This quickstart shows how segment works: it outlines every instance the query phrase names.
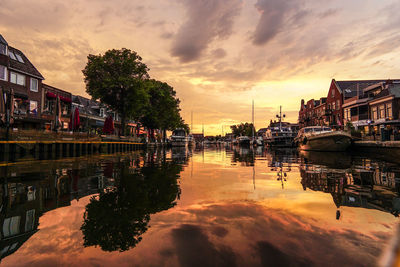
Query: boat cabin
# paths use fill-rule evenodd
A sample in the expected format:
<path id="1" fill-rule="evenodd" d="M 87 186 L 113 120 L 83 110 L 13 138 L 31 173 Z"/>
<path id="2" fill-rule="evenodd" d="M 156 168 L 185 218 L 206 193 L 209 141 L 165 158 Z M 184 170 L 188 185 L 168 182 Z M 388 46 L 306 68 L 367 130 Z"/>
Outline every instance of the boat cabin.
<path id="1" fill-rule="evenodd" d="M 325 126 L 311 126 L 309 127 L 305 127 L 301 129 L 298 133 L 298 136 L 300 136 L 306 133 L 311 133 L 328 132 L 333 130 L 329 127 Z"/>

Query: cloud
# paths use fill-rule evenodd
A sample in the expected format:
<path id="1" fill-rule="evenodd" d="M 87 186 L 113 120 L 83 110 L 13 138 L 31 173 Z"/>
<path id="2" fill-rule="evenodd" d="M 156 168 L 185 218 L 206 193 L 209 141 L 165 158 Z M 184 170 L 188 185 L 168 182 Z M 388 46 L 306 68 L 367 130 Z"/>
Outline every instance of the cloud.
<path id="1" fill-rule="evenodd" d="M 258 0 L 255 6 L 261 14 L 260 18 L 255 31 L 253 35 L 253 45 L 263 45 L 267 43 L 273 39 L 278 33 L 284 29 L 286 23 L 291 19 L 293 23 L 298 23 L 306 16 L 308 12 L 300 7 L 297 1 L 291 0 Z"/>
<path id="2" fill-rule="evenodd" d="M 181 62 L 188 62 L 193 61 L 199 58 L 213 40 L 217 38 L 221 39 L 225 39 L 231 35 L 235 17 L 240 13 L 241 5 L 241 0 L 210 0 L 206 1 L 192 0 L 183 0 L 186 10 L 187 20 L 180 28 L 172 44 L 171 55 L 179 58 Z"/>

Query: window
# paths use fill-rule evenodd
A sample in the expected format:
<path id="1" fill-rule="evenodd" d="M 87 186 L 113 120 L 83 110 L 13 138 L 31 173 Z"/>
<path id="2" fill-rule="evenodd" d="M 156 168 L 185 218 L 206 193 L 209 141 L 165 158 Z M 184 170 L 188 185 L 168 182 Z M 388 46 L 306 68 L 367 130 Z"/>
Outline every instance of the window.
<path id="1" fill-rule="evenodd" d="M 31 78 L 30 81 L 30 90 L 36 92 L 38 92 L 38 80 L 34 78 Z"/>
<path id="2" fill-rule="evenodd" d="M 7 55 L 7 46 L 5 44 L 1 43 L 0 44 L 0 54 Z"/>
<path id="3" fill-rule="evenodd" d="M 340 102 L 338 99 L 336 102 L 336 110 L 339 110 L 340 108 Z"/>
<path id="4" fill-rule="evenodd" d="M 37 115 L 37 110 L 38 106 L 37 101 L 32 101 L 31 99 L 30 104 L 30 109 L 29 109 L 31 114 Z"/>
<path id="5" fill-rule="evenodd" d="M 16 217 L 7 218 L 4 220 L 3 227 L 3 231 L 4 237 L 7 237 L 19 234 L 20 232 L 19 228 L 20 224 L 20 216 L 14 216 Z"/>
<path id="6" fill-rule="evenodd" d="M 386 106 L 386 116 L 390 118 L 392 118 L 392 104 L 390 103 L 389 102 Z"/>
<path id="7" fill-rule="evenodd" d="M 385 106 L 384 105 L 380 105 L 379 108 L 379 118 L 385 118 Z"/>
<path id="8" fill-rule="evenodd" d="M 25 86 L 26 81 L 25 76 L 25 75 L 20 74 L 13 72 L 11 72 L 10 75 L 10 82 L 16 84 Z"/>
<path id="9" fill-rule="evenodd" d="M 378 119 L 377 107 L 372 107 L 372 115 L 371 113 L 372 120 L 374 120 Z"/>
<path id="10" fill-rule="evenodd" d="M 331 92 L 331 97 L 333 98 L 335 95 L 335 89 L 332 89 Z"/>
<path id="11" fill-rule="evenodd" d="M 105 109 L 104 108 L 100 108 L 100 117 L 105 117 Z"/>
<path id="12" fill-rule="evenodd" d="M 25 232 L 34 230 L 35 216 L 35 211 L 33 208 L 32 210 L 28 210 L 26 213 L 25 230 Z"/>
<path id="13" fill-rule="evenodd" d="M 18 61 L 22 63 L 24 63 L 23 59 L 22 59 L 21 55 L 17 54 L 14 55 L 16 56 Z"/>
<path id="14" fill-rule="evenodd" d="M 351 121 L 350 110 L 350 108 L 348 108 L 344 110 L 345 115 L 345 119 L 348 121 Z"/>
<path id="15" fill-rule="evenodd" d="M 7 80 L 7 68 L 4 66 L 0 65 L 0 80 Z"/>
<path id="16" fill-rule="evenodd" d="M 10 58 L 14 60 L 17 60 L 13 52 L 10 51 L 9 54 Z"/>
<path id="17" fill-rule="evenodd" d="M 332 105 L 332 110 L 334 111 L 336 109 L 335 104 L 335 102 L 333 102 Z"/>

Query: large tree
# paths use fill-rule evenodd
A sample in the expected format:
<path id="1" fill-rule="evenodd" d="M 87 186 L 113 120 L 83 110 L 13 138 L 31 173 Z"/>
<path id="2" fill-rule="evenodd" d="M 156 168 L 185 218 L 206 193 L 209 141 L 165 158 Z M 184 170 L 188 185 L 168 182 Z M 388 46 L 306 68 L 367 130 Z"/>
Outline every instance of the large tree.
<path id="1" fill-rule="evenodd" d="M 243 123 L 236 125 L 234 125 L 230 126 L 231 130 L 235 137 L 240 136 L 252 136 L 253 128 L 254 128 L 254 132 L 255 134 L 255 129 L 253 125 L 254 124 L 250 123 L 245 122 L 247 123 Z"/>
<path id="2" fill-rule="evenodd" d="M 143 109 L 146 105 L 148 100 L 148 96 L 145 87 L 145 81 L 149 78 L 148 71 L 148 67 L 142 62 L 142 58 L 134 51 L 124 48 L 120 50 L 109 50 L 103 55 L 89 55 L 87 64 L 83 72 L 86 85 L 86 91 L 93 99 L 98 100 L 106 104 L 120 115 L 121 119 L 122 134 L 125 134 L 126 119 L 139 119 Z"/>
<path id="3" fill-rule="evenodd" d="M 176 92 L 171 86 L 164 82 L 157 81 L 152 79 L 146 82 L 146 86 L 147 92 L 149 96 L 149 100 L 143 114 L 141 118 L 141 123 L 146 127 L 147 127 L 152 133 L 154 129 L 159 129 L 163 130 L 165 136 L 166 130 L 173 130 L 176 128 L 184 126 L 184 122 L 180 115 L 180 110 L 179 106 L 180 100 L 176 96 Z"/>

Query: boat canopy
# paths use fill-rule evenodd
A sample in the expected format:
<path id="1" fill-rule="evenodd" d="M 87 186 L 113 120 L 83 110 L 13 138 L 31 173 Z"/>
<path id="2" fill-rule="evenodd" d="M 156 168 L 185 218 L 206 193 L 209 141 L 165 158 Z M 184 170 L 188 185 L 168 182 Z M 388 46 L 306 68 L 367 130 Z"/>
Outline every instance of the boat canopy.
<path id="1" fill-rule="evenodd" d="M 172 134 L 174 136 L 186 136 L 186 131 L 183 129 L 175 129 Z"/>

